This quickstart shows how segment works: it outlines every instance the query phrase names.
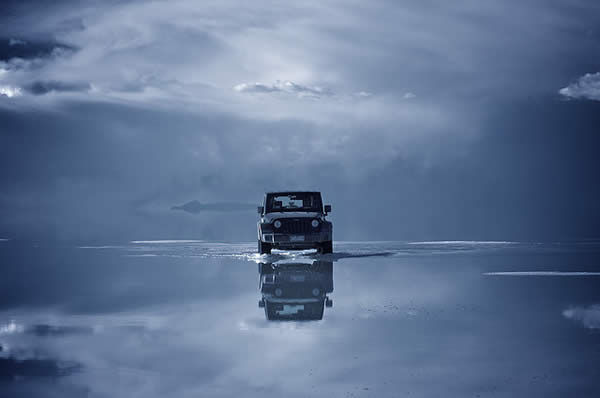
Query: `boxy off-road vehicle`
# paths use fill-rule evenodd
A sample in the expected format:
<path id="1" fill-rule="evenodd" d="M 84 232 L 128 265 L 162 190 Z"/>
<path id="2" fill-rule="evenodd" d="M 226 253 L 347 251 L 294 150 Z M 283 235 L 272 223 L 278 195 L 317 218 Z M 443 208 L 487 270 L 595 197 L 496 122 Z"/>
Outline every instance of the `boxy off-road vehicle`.
<path id="1" fill-rule="evenodd" d="M 265 194 L 263 205 L 258 207 L 260 218 L 257 224 L 258 238 L 258 253 L 263 254 L 271 253 L 272 248 L 287 250 L 299 250 L 315 248 L 322 254 L 332 253 L 333 249 L 332 240 L 332 223 L 325 218 L 331 210 L 331 205 L 323 205 L 321 192 L 295 191 L 293 192 L 269 192 Z"/>

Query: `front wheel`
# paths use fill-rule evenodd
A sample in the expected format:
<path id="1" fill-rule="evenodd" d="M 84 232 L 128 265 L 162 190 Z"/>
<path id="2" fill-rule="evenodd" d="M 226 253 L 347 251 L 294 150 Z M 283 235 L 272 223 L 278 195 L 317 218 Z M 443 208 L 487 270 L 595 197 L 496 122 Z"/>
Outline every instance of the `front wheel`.
<path id="1" fill-rule="evenodd" d="M 326 241 L 321 244 L 319 248 L 319 252 L 322 254 L 329 254 L 333 252 L 333 246 L 332 241 Z"/>
<path id="2" fill-rule="evenodd" d="M 272 246 L 271 244 L 258 240 L 258 253 L 261 254 L 271 254 Z"/>

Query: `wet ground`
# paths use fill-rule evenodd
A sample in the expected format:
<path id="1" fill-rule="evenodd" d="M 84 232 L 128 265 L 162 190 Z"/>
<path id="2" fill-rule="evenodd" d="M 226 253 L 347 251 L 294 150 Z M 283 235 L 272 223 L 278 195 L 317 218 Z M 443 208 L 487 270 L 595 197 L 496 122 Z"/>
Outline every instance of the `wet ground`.
<path id="1" fill-rule="evenodd" d="M 336 242 L 334 255 L 321 256 L 313 252 L 276 252 L 268 257 L 255 254 L 255 244 L 235 244 L 194 241 L 137 241 L 116 245 L 51 245 L 0 241 L 0 396 L 99 397 L 277 396 L 288 397 L 533 397 L 599 397 L 600 389 L 600 242 L 527 243 L 503 242 Z"/>

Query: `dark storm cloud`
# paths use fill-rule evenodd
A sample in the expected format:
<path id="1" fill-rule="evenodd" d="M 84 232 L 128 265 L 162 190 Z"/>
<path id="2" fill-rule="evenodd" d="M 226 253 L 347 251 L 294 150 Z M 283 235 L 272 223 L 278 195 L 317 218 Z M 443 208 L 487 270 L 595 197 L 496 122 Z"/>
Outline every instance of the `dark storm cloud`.
<path id="1" fill-rule="evenodd" d="M 22 74 L 35 73 L 44 73 L 43 70 L 57 60 L 75 52 L 76 48 L 53 40 L 30 40 L 10 38 L 8 39 L 0 39 L 0 96 L 9 98 L 18 97 L 26 93 L 40 95 L 52 92 L 81 92 L 88 91 L 91 87 L 88 83 L 84 83 L 53 80 L 37 80 L 32 81 L 27 77 L 23 77 Z"/>
<path id="2" fill-rule="evenodd" d="M 32 334 L 39 337 L 53 337 L 60 336 L 81 335 L 85 335 L 93 333 L 93 328 L 84 326 L 63 326 L 44 324 L 37 324 L 27 328 L 25 332 Z"/>
<path id="3" fill-rule="evenodd" d="M 74 47 L 54 41 L 32 41 L 16 38 L 0 38 L 0 61 L 4 61 L 6 62 L 16 58 L 23 59 L 27 59 L 44 58 L 52 56 L 53 54 L 76 51 Z"/>
<path id="4" fill-rule="evenodd" d="M 326 201 L 333 204 L 338 239 L 448 239 L 554 239 L 592 236 L 600 224 L 596 208 L 600 195 L 595 183 L 598 106 L 597 102 L 577 103 L 549 99 L 536 103 L 505 104 L 487 115 L 487 132 L 474 144 L 452 136 L 437 139 L 427 150 L 436 159 L 428 166 L 420 155 L 398 157 L 381 170 L 345 177 L 348 167 L 371 167 L 340 164 L 328 156 L 305 158 L 298 156 L 282 131 L 296 131 L 315 141 L 319 137 L 311 124 L 280 122 L 276 124 L 211 116 L 160 113 L 114 106 L 80 105 L 69 107 L 68 118 L 62 113 L 4 114 L 5 128 L 0 173 L 5 189 L 1 196 L 3 236 L 22 236 L 27 231 L 46 235 L 50 229 L 65 237 L 109 237 L 113 239 L 205 238 L 250 240 L 254 233 L 255 211 L 241 212 L 201 211 L 192 219 L 169 210 L 174 202 L 184 203 L 189 196 L 206 197 L 203 203 L 224 203 L 228 201 L 258 205 L 264 191 L 271 189 L 299 188 L 323 189 Z M 246 151 L 258 142 L 275 149 L 267 157 L 263 151 Z M 466 155 L 447 152 L 443 148 L 462 148 Z M 380 211 L 372 211 L 373 201 L 386 213 L 384 223 Z M 85 123 L 90 114 L 99 122 L 92 126 Z M 240 135 L 222 135 L 227 131 L 241 131 Z M 82 224 L 95 227 L 80 229 Z"/>
<path id="5" fill-rule="evenodd" d="M 66 364 L 50 359 L 19 359 L 8 357 L 10 358 L 0 358 L 0 382 L 12 382 L 16 379 L 21 378 L 56 378 L 68 375 L 79 369 L 77 365 L 70 363 Z"/>
<path id="6" fill-rule="evenodd" d="M 52 92 L 86 92 L 90 90 L 92 86 L 88 83 L 74 82 L 48 81 L 36 81 L 31 83 L 24 87 L 26 91 L 34 95 L 41 95 L 46 94 Z"/>
<path id="7" fill-rule="evenodd" d="M 173 114 L 113 105 L 88 104 L 68 106 L 68 112 L 4 113 L 3 152 L 0 174 L 6 191 L 0 195 L 2 222 L 14 226 L 25 225 L 40 232 L 51 224 L 69 235 L 77 229 L 81 237 L 114 232 L 114 237 L 136 239 L 155 238 L 157 234 L 146 223 L 151 218 L 163 225 L 165 239 L 175 232 L 218 239 L 243 239 L 251 229 L 234 227 L 241 221 L 249 226 L 254 224 L 255 211 L 234 213 L 226 223 L 218 212 L 201 212 L 202 224 L 169 210 L 173 203 L 181 202 L 190 197 L 205 197 L 207 203 L 228 202 L 258 204 L 265 189 L 273 184 L 274 175 L 287 175 L 294 165 L 283 166 L 283 159 L 291 153 L 285 147 L 286 137 L 277 135 L 277 131 L 300 129 L 310 134 L 310 127 L 302 123 L 281 122 L 275 127 L 262 122 L 238 120 L 224 115 L 191 115 L 183 113 Z M 266 167 L 275 157 L 254 156 L 245 149 L 253 146 L 257 139 L 266 140 L 271 135 L 270 145 L 282 148 L 276 157 L 282 159 L 282 167 L 268 176 L 254 174 L 255 168 Z M 249 167 L 220 167 L 237 158 Z M 33 162 L 22 157 L 22 153 L 39 153 L 38 161 Z M 83 230 L 76 226 L 83 220 L 96 228 Z M 87 123 L 91 114 L 99 122 L 93 125 Z M 229 136 L 223 132 L 239 130 L 240 135 Z M 127 219 L 126 224 L 113 230 Z M 166 180 L 159 176 L 169 176 Z"/>

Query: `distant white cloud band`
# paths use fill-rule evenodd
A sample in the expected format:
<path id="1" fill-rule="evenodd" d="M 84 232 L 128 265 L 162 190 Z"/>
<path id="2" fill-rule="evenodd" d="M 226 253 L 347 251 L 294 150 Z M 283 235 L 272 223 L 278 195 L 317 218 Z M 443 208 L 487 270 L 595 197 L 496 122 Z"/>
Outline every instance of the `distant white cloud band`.
<path id="1" fill-rule="evenodd" d="M 600 72 L 595 73 L 588 73 L 581 77 L 574 83 L 559 90 L 560 94 L 566 97 L 578 99 L 586 99 L 600 101 Z"/>
<path id="2" fill-rule="evenodd" d="M 600 329 L 600 305 L 593 305 L 587 308 L 579 307 L 574 307 L 567 309 L 563 311 L 563 316 L 568 319 L 579 321 L 583 324 L 584 327 L 591 329 Z"/>
<path id="3" fill-rule="evenodd" d="M 6 85 L 2 85 L 1 87 L 0 85 L 0 96 L 4 96 L 9 98 L 16 97 L 22 95 L 22 91 L 19 87 L 15 87 Z"/>
<path id="4" fill-rule="evenodd" d="M 333 95 L 333 91 L 317 86 L 308 86 L 299 84 L 289 81 L 278 81 L 273 84 L 265 84 L 257 82 L 255 83 L 242 83 L 234 86 L 234 90 L 241 93 L 252 93 L 256 94 L 273 93 L 285 93 L 297 95 L 299 97 L 304 97 L 319 98 L 325 96 L 329 96 Z"/>

